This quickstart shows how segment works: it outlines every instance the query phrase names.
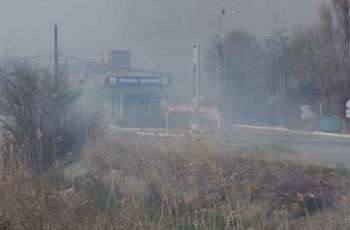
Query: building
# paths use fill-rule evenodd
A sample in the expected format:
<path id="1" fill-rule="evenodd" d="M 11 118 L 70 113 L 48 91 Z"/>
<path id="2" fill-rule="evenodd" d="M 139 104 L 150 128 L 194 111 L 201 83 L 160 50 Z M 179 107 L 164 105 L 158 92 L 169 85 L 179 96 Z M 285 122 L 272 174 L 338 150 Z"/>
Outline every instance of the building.
<path id="1" fill-rule="evenodd" d="M 164 121 L 161 116 L 161 102 L 162 96 L 166 95 L 166 92 L 171 83 L 171 79 L 167 77 L 153 76 L 122 76 L 110 76 L 105 78 L 105 89 L 111 94 L 111 118 L 113 124 L 124 127 L 164 127 Z"/>
<path id="2" fill-rule="evenodd" d="M 83 91 L 79 104 L 84 112 L 94 111 L 94 112 L 103 110 L 110 124 L 123 127 L 165 127 L 165 119 L 161 115 L 161 104 L 162 98 L 166 97 L 171 83 L 171 79 L 160 75 L 151 71 L 135 70 L 131 69 L 131 54 L 129 51 L 113 50 L 107 50 L 101 57 L 101 62 L 91 62 L 78 58 L 70 57 L 69 64 L 70 82 L 80 87 Z"/>
<path id="3" fill-rule="evenodd" d="M 111 65 L 117 67 L 121 69 L 131 69 L 131 53 L 130 51 L 122 50 L 110 49 L 103 52 L 102 51 L 101 58 L 101 64 L 107 65 Z"/>

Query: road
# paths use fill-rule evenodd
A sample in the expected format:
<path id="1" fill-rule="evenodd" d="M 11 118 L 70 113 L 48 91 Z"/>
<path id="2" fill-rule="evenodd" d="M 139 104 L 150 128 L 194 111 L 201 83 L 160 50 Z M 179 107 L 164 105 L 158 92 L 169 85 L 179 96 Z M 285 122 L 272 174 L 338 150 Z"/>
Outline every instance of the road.
<path id="1" fill-rule="evenodd" d="M 283 129 L 263 127 L 243 126 L 232 126 L 230 127 L 225 127 L 224 132 L 225 139 L 230 141 L 234 148 L 236 148 L 251 144 L 262 143 L 274 144 L 291 148 L 301 153 L 303 158 L 315 164 L 327 166 L 335 165 L 337 163 L 341 163 L 350 169 L 350 137 L 339 135 L 330 135 L 319 133 L 313 133 L 293 131 Z"/>
<path id="2" fill-rule="evenodd" d="M 300 153 L 302 158 L 307 160 L 312 163 L 325 166 L 333 166 L 337 163 L 341 163 L 350 169 L 350 136 L 325 134 L 323 133 L 316 133 L 293 131 L 276 128 L 249 126 L 239 125 L 225 127 L 224 129 L 223 135 L 218 136 L 213 134 L 206 137 L 213 140 L 221 139 L 220 144 L 225 139 L 225 145 L 229 144 L 229 146 L 235 149 L 253 144 L 272 144 L 290 148 Z M 153 135 L 155 131 L 151 132 L 139 133 L 139 129 L 131 130 L 127 130 L 113 127 L 115 128 L 110 128 L 111 134 L 107 135 L 113 139 L 121 141 L 125 143 L 137 143 L 144 147 L 147 146 L 157 146 L 176 147 L 182 145 L 180 144 L 187 140 L 186 135 L 161 134 Z"/>

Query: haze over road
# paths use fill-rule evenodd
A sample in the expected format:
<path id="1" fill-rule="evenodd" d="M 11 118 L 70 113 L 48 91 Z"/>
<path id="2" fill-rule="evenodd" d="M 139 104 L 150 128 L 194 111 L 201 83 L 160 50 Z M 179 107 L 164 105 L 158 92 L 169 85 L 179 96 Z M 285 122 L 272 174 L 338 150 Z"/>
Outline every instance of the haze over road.
<path id="1" fill-rule="evenodd" d="M 337 163 L 341 163 L 350 168 L 350 136 L 348 137 L 326 135 L 304 132 L 292 131 L 280 129 L 264 128 L 245 126 L 233 126 L 231 127 L 226 127 L 224 132 L 225 134 L 225 139 L 230 140 L 233 147 L 236 148 L 255 143 L 263 143 L 274 144 L 291 148 L 299 152 L 308 160 L 313 163 L 324 165 L 333 165 Z"/>
<path id="2" fill-rule="evenodd" d="M 305 159 L 311 163 L 324 166 L 333 166 L 338 163 L 341 163 L 348 168 L 350 168 L 350 136 L 333 134 L 317 133 L 294 131 L 283 129 L 264 127 L 259 127 L 239 125 L 224 127 L 223 136 L 219 137 L 219 144 L 229 144 L 229 147 L 235 150 L 246 146 L 260 144 L 271 144 L 290 148 L 302 154 L 301 158 Z M 171 146 L 176 148 L 188 142 L 188 136 L 181 134 L 162 134 L 155 130 L 149 130 L 141 133 L 139 129 L 131 129 L 116 128 L 111 126 L 108 130 L 110 140 L 121 141 L 124 143 L 137 143 L 144 147 L 149 146 L 153 147 L 157 146 L 161 148 L 163 147 L 167 148 Z M 204 136 L 200 135 L 207 140 L 218 140 L 217 137 L 204 134 Z"/>

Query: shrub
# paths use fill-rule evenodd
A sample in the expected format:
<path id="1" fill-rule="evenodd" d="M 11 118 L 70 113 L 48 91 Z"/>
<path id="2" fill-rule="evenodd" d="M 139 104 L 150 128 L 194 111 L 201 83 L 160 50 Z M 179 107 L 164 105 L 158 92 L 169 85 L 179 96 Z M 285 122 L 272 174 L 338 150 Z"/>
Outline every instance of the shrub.
<path id="1" fill-rule="evenodd" d="M 0 69 L 0 117 L 5 131 L 4 136 L 6 136 L 3 151 L 8 163 L 12 159 L 11 165 L 16 164 L 24 165 L 33 170 L 38 176 L 44 171 L 53 168 L 57 158 L 81 148 L 87 140 L 93 136 L 95 131 L 99 129 L 99 119 L 95 116 L 85 116 L 77 113 L 74 109 L 75 103 L 81 92 L 69 84 L 67 73 L 61 72 L 56 76 L 47 68 L 20 63 L 16 63 L 9 69 L 7 66 Z"/>

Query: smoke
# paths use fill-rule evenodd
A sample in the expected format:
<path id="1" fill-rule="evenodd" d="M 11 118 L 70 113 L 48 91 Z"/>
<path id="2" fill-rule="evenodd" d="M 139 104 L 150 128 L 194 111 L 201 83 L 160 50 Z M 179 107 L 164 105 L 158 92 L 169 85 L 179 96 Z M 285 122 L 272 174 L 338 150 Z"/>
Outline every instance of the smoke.
<path id="1" fill-rule="evenodd" d="M 109 48 L 130 49 L 135 57 L 134 65 L 152 70 L 157 66 L 167 70 L 182 71 L 189 60 L 188 56 L 174 55 L 173 54 L 191 49 L 193 42 L 201 42 L 208 45 L 216 30 L 219 14 L 222 8 L 235 9 L 235 16 L 225 24 L 224 30 L 235 28 L 245 29 L 259 36 L 268 34 L 276 28 L 285 28 L 300 23 L 313 21 L 317 11 L 317 6 L 322 0 L 259 0 L 218 0 L 214 1 L 194 0 L 146 0 L 105 0 L 101 1 L 87 0 L 68 1 L 39 0 L 32 2 L 16 0 L 2 2 L 0 13 L 0 25 L 2 32 L 0 36 L 1 52 L 12 49 L 13 41 L 17 56 L 32 56 L 52 52 L 53 47 L 52 28 L 55 23 L 59 26 L 59 40 L 63 52 L 80 57 L 97 60 L 100 51 Z"/>

